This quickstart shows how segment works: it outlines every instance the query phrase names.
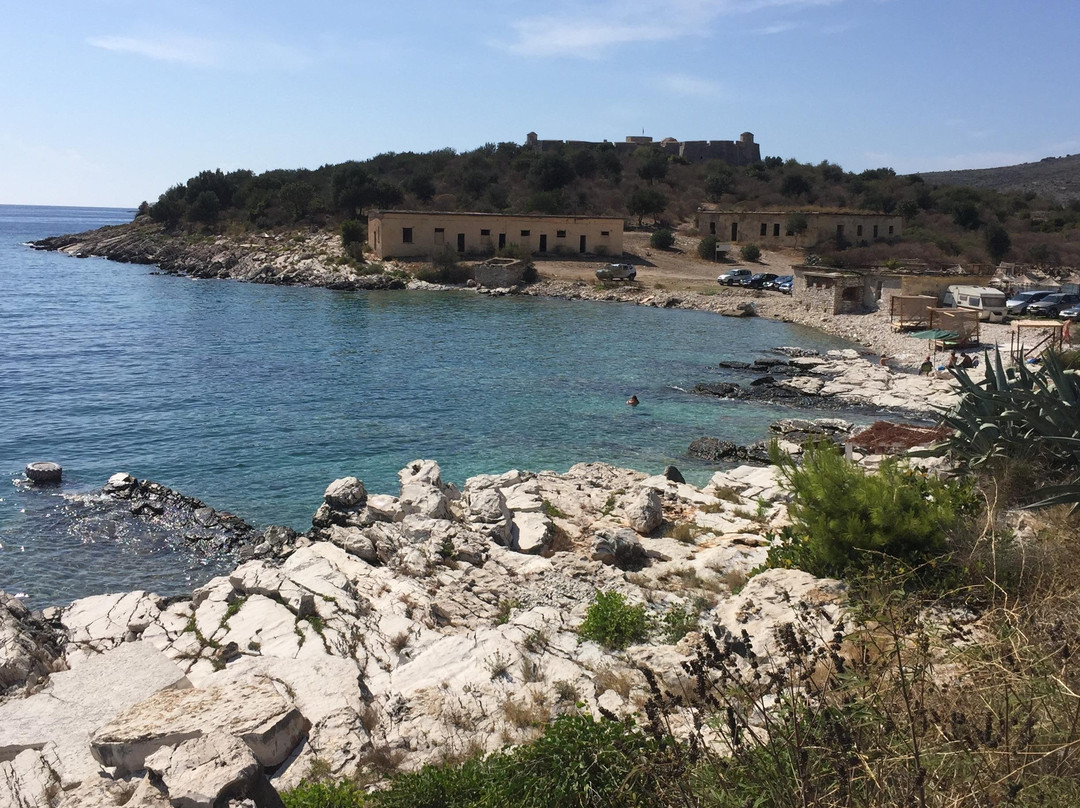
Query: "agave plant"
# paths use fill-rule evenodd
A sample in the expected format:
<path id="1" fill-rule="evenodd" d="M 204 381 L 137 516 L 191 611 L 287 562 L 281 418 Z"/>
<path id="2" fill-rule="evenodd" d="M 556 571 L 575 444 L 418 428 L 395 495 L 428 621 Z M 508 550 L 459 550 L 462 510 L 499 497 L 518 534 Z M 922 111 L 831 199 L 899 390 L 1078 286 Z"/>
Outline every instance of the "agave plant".
<path id="1" fill-rule="evenodd" d="M 1080 378 L 1075 370 L 1068 370 L 1055 352 L 1044 353 L 1042 366 L 1035 369 L 1023 364 L 1005 368 L 998 350 L 992 359 L 986 355 L 984 380 L 976 382 L 962 369 L 951 370 L 961 389 L 959 401 L 943 418 L 944 424 L 954 429 L 954 434 L 940 448 L 976 467 L 995 459 L 1031 461 L 1066 479 L 1064 483 L 1040 487 L 1032 493 L 1038 500 L 1027 507 L 1032 508 L 1064 503 L 1080 504 Z"/>

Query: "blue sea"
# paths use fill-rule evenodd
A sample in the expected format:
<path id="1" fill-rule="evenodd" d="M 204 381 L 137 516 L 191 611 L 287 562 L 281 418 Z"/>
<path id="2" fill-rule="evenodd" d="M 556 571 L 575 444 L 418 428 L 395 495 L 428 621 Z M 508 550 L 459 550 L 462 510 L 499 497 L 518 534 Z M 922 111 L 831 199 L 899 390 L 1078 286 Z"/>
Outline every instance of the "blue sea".
<path id="1" fill-rule="evenodd" d="M 699 382 L 723 378 L 718 361 L 751 359 L 784 344 L 824 349 L 853 346 L 810 329 L 763 319 L 732 319 L 701 312 L 530 298 L 491 298 L 468 292 L 347 292 L 188 279 L 156 274 L 154 268 L 31 250 L 26 241 L 131 220 L 134 210 L 0 205 L 0 589 L 24 594 L 33 606 L 63 603 L 88 594 L 144 588 L 167 594 L 186 592 L 227 567 L 231 559 L 202 557 L 178 539 L 100 514 L 87 497 L 117 471 L 152 479 L 261 526 L 283 523 L 303 531 L 330 480 L 356 474 L 372 492 L 397 493 L 397 471 L 414 458 L 435 458 L 447 479 L 460 484 L 471 475 L 518 469 L 564 471 L 576 461 L 603 461 L 658 474 L 667 464 L 676 464 L 691 482 L 704 483 L 713 470 L 684 455 L 690 441 L 705 434 L 744 443 L 765 437 L 770 421 L 806 412 L 695 396 L 687 391 Z M 35 460 L 55 460 L 66 469 L 62 487 L 37 488 L 22 481 L 24 465 Z M 624 404 L 630 393 L 642 400 L 636 409 Z"/>

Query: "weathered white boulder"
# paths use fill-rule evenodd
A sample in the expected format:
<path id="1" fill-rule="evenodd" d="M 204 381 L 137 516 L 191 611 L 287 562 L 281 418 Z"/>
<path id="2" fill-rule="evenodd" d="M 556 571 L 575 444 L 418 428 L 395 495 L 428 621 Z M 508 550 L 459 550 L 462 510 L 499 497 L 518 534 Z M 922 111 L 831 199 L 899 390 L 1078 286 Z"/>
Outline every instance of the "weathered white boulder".
<path id="1" fill-rule="evenodd" d="M 260 778 L 264 778 L 258 762 L 248 745 L 234 736 L 216 732 L 180 743 L 176 748 L 162 747 L 144 761 L 146 769 L 159 777 L 166 787 L 172 805 L 178 808 L 214 808 L 222 800 L 247 796 Z"/>
<path id="2" fill-rule="evenodd" d="M 637 535 L 634 531 L 626 529 L 618 530 L 602 530 L 596 532 L 591 559 L 610 565 L 626 568 L 637 567 L 647 560 L 647 555 Z"/>
<path id="3" fill-rule="evenodd" d="M 334 525 L 329 528 L 328 540 L 353 555 L 371 563 L 379 563 L 378 551 L 372 538 L 359 527 L 342 527 Z"/>
<path id="4" fill-rule="evenodd" d="M 16 808 L 51 808 L 53 798 L 62 791 L 60 780 L 43 753 L 36 749 L 26 749 L 10 759 L 0 762 L 0 806 Z"/>
<path id="5" fill-rule="evenodd" d="M 89 745 L 96 760 L 122 772 L 132 772 L 143 768 L 146 758 L 158 749 L 219 731 L 242 739 L 252 751 L 261 766 L 278 766 L 290 753 L 311 725 L 295 706 L 285 700 L 269 682 L 245 682 L 197 689 L 163 691 L 125 710 L 95 732 Z"/>
<path id="6" fill-rule="evenodd" d="M 356 477 L 350 476 L 335 480 L 327 488 L 324 493 L 324 500 L 332 509 L 346 509 L 360 507 L 364 505 L 367 496 L 363 483 Z"/>
<path id="7" fill-rule="evenodd" d="M 467 488 L 463 496 L 465 508 L 465 519 L 473 528 L 484 533 L 499 544 L 507 545 L 510 537 L 511 512 L 507 505 L 506 498 L 502 491 L 495 487 L 477 488 Z"/>
<path id="8" fill-rule="evenodd" d="M 510 547 L 522 553 L 535 554 L 543 552 L 550 544 L 554 535 L 554 527 L 550 518 L 540 512 L 516 512 L 512 518 Z"/>
<path id="9" fill-rule="evenodd" d="M 661 500 L 659 494 L 653 488 L 644 488 L 634 495 L 625 508 L 625 514 L 627 519 L 634 531 L 641 535 L 647 535 L 659 528 L 663 520 L 663 512 Z"/>
<path id="10" fill-rule="evenodd" d="M 424 517 L 435 519 L 448 519 L 450 515 L 448 498 L 440 487 L 421 481 L 403 483 L 399 500 L 403 511 L 408 514 L 417 514 Z"/>
<path id="11" fill-rule="evenodd" d="M 59 761 L 57 772 L 66 787 L 98 772 L 98 766 L 90 755 L 89 742 L 94 731 L 123 711 L 162 690 L 188 688 L 189 683 L 183 672 L 171 661 L 147 643 L 134 641 L 89 659 L 73 669 L 53 674 L 45 690 L 27 698 L 0 704 L 0 761 L 9 760 L 26 749 L 42 749 L 49 743 L 55 744 Z"/>

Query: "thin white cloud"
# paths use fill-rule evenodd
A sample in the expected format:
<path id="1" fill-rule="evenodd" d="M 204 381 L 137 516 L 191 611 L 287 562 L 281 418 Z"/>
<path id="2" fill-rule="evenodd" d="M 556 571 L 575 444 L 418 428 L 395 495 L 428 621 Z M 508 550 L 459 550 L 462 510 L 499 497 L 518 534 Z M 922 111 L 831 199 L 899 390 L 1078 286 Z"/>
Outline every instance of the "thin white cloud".
<path id="1" fill-rule="evenodd" d="M 657 82 L 661 89 L 675 95 L 690 97 L 715 98 L 722 95 L 722 87 L 716 83 L 696 76 L 681 74 L 669 74 L 660 77 Z"/>
<path id="2" fill-rule="evenodd" d="M 110 51 L 135 55 L 159 61 L 174 62 L 193 66 L 204 67 L 215 66 L 217 62 L 215 45 L 208 40 L 173 36 L 150 38 L 140 38 L 124 36 L 89 37 L 86 42 L 94 47 Z"/>
<path id="3" fill-rule="evenodd" d="M 498 47 L 523 56 L 571 56 L 590 59 L 600 58 L 616 45 L 668 41 L 687 37 L 708 35 L 710 25 L 721 17 L 748 14 L 770 9 L 795 9 L 833 5 L 844 0 L 670 0 L 661 14 L 655 4 L 638 0 L 606 0 L 583 11 L 578 4 L 560 6 L 553 12 L 520 20 L 511 24 L 515 35 L 509 43 L 492 43 Z M 762 32 L 780 33 L 791 22 L 781 21 L 771 26 L 764 26 Z"/>
<path id="4" fill-rule="evenodd" d="M 148 35 L 144 36 L 105 36 L 91 37 L 86 40 L 88 45 L 110 51 L 138 56 L 153 60 L 180 64 L 200 68 L 224 68 L 251 72 L 272 69 L 298 70 L 308 66 L 312 60 L 307 55 L 293 47 L 266 41 L 230 41 L 172 35 Z"/>
<path id="5" fill-rule="evenodd" d="M 761 35 L 776 35 L 786 33 L 801 27 L 799 24 L 792 22 L 784 22 L 758 29 L 754 32 Z"/>

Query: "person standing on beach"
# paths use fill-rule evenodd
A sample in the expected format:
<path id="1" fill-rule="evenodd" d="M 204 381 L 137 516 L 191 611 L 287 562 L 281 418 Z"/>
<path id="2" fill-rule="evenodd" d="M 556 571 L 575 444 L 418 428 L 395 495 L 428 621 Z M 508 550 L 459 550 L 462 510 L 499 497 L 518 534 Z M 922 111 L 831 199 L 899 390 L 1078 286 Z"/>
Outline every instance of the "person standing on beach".
<path id="1" fill-rule="evenodd" d="M 1062 329 L 1062 345 L 1071 345 L 1073 341 L 1072 330 L 1074 323 L 1072 318 L 1068 318 L 1063 322 Z"/>

